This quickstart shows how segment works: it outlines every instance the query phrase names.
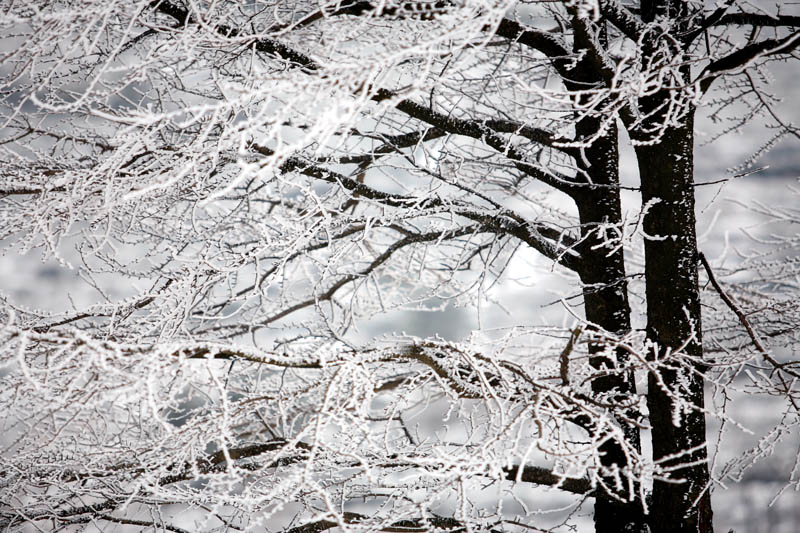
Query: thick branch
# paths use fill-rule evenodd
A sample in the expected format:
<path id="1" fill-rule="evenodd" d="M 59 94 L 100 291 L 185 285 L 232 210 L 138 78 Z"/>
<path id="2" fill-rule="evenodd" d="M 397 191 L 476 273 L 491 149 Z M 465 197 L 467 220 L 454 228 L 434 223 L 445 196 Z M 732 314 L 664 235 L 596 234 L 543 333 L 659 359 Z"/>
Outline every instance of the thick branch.
<path id="1" fill-rule="evenodd" d="M 361 170 L 366 168 L 381 156 L 398 152 L 402 149 L 411 147 L 426 141 L 440 138 L 446 135 L 446 132 L 437 128 L 427 128 L 422 131 L 415 131 L 404 134 L 389 136 L 373 136 L 379 138 L 384 141 L 384 144 L 375 149 L 370 153 L 354 155 L 349 155 L 341 157 L 336 157 L 329 161 L 324 159 L 324 162 L 330 162 L 340 164 L 358 164 Z"/>
<path id="2" fill-rule="evenodd" d="M 584 54 L 582 58 L 564 79 L 568 88 L 575 91 L 590 89 L 591 85 L 585 85 L 588 80 L 610 86 L 615 75 L 615 66 L 608 56 L 607 52 L 601 44 L 600 29 L 593 21 L 586 17 L 582 16 L 576 7 L 567 7 L 572 16 L 572 27 L 575 34 L 574 39 L 574 51 Z"/>
<path id="3" fill-rule="evenodd" d="M 189 359 L 200 359 L 207 358 L 223 360 L 239 360 L 284 368 L 305 369 L 319 369 L 323 367 L 318 360 L 303 361 L 295 361 L 265 358 L 243 351 L 228 349 L 218 349 L 205 346 L 204 347 L 181 349 L 174 353 L 175 356 L 183 356 Z"/>
<path id="4" fill-rule="evenodd" d="M 372 530 L 389 533 L 423 533 L 431 531 L 432 529 L 448 531 L 466 531 L 465 525 L 453 518 L 432 516 L 428 517 L 410 520 L 399 520 Z M 323 519 L 308 523 L 288 529 L 283 533 L 316 533 L 337 527 L 343 524 L 356 525 L 368 521 L 368 516 L 351 512 L 344 512 L 341 516 L 341 521 Z"/>
<path id="5" fill-rule="evenodd" d="M 448 0 L 443 0 L 419 2 L 410 1 L 392 5 L 383 2 L 377 3 L 366 0 L 354 0 L 349 2 L 334 3 L 332 9 L 328 10 L 324 7 L 307 15 L 296 22 L 283 24 L 269 28 L 271 32 L 304 27 L 325 18 L 344 15 L 353 16 L 360 16 L 364 15 L 393 17 L 399 19 L 428 19 L 440 12 L 453 3 Z"/>
<path id="6" fill-rule="evenodd" d="M 626 7 L 616 0 L 605 0 L 600 2 L 601 13 L 604 19 L 609 21 L 629 39 L 638 43 L 640 39 L 646 29 L 639 19 Z"/>
<path id="7" fill-rule="evenodd" d="M 45 189 L 43 188 L 37 188 L 21 187 L 4 189 L 0 189 L 0 199 L 6 196 L 25 195 L 39 195 L 51 192 L 66 192 L 66 187 L 60 186 Z"/>
<path id="8" fill-rule="evenodd" d="M 573 139 L 562 137 L 554 136 L 552 132 L 541 128 L 536 128 L 510 120 L 498 119 L 492 119 L 479 122 L 491 130 L 500 133 L 508 133 L 515 134 L 542 145 L 557 149 L 566 154 L 577 158 L 580 157 L 580 150 L 570 147 L 561 146 L 561 143 L 568 143 L 573 142 Z"/>
<path id="9" fill-rule="evenodd" d="M 704 69 L 699 78 L 701 90 L 705 93 L 717 78 L 725 73 L 743 68 L 756 59 L 772 55 L 790 53 L 800 45 L 800 32 L 796 32 L 782 39 L 769 39 L 748 45 L 711 63 Z"/>
<path id="10" fill-rule="evenodd" d="M 556 68 L 563 68 L 564 63 L 570 54 L 569 50 L 563 42 L 551 33 L 539 30 L 530 29 L 517 22 L 510 19 L 503 18 L 495 31 L 496 35 L 519 43 L 538 51 L 550 59 L 556 60 Z"/>
<path id="11" fill-rule="evenodd" d="M 602 495 L 601 492 L 592 487 L 591 483 L 585 479 L 571 478 L 555 474 L 550 470 L 545 468 L 532 466 L 525 466 L 520 469 L 520 466 L 516 465 L 506 469 L 505 470 L 506 479 L 512 481 L 519 481 L 558 488 L 576 494 L 596 497 Z"/>
<path id="12" fill-rule="evenodd" d="M 722 16 L 712 24 L 715 26 L 732 25 L 743 25 L 765 27 L 791 27 L 793 28 L 800 27 L 800 16 L 782 15 L 772 15 L 757 13 L 730 13 Z"/>
<path id="13" fill-rule="evenodd" d="M 568 193 L 579 185 L 568 178 L 555 173 L 548 173 L 526 162 L 524 156 L 512 146 L 510 142 L 493 129 L 486 122 L 460 119 L 440 113 L 410 100 L 401 100 L 395 104 L 395 108 L 416 119 L 448 132 L 482 141 L 489 146 L 510 159 L 517 169 L 560 191 Z M 397 94 L 386 89 L 378 89 L 373 98 L 377 102 L 399 98 Z"/>
<path id="14" fill-rule="evenodd" d="M 66 525 L 94 523 L 96 521 L 105 521 L 125 525 L 129 525 L 143 527 L 145 531 L 149 530 L 156 531 L 162 530 L 169 531 L 176 533 L 189 533 L 188 530 L 167 523 L 162 520 L 158 522 L 139 520 L 114 516 L 104 513 L 100 513 L 81 518 L 65 520 L 58 520 L 59 523 Z"/>
<path id="15" fill-rule="evenodd" d="M 682 39 L 684 43 L 688 44 L 694 41 L 695 38 L 702 34 L 708 29 L 721 20 L 727 11 L 733 4 L 735 0 L 726 0 L 723 5 L 722 5 L 709 15 L 703 19 L 701 25 L 685 35 Z"/>

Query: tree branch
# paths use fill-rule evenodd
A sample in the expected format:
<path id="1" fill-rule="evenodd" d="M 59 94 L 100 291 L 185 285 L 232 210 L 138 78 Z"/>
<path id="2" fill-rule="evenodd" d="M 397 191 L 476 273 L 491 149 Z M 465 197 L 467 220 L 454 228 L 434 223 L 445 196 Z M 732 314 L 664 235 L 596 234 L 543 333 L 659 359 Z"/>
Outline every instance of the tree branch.
<path id="1" fill-rule="evenodd" d="M 420 131 L 415 131 L 399 135 L 380 137 L 385 143 L 370 153 L 340 157 L 336 157 L 331 161 L 321 159 L 321 162 L 331 162 L 339 164 L 358 164 L 360 170 L 366 169 L 369 165 L 381 156 L 399 152 L 402 149 L 411 147 L 423 142 L 440 138 L 446 135 L 446 132 L 437 128 L 430 127 Z"/>
<path id="2" fill-rule="evenodd" d="M 706 92 L 713 82 L 724 73 L 740 69 L 758 58 L 778 54 L 790 53 L 800 45 L 800 30 L 782 39 L 770 39 L 750 44 L 711 63 L 705 68 L 698 78 L 702 92 Z"/>
<path id="3" fill-rule="evenodd" d="M 263 38 L 253 39 L 253 45 L 257 51 L 278 57 L 299 67 L 304 72 L 313 72 L 319 70 L 319 67 L 312 58 L 302 53 L 298 52 L 275 40 Z M 190 15 L 189 11 L 167 0 L 153 0 L 149 5 L 157 11 L 171 17 L 183 26 L 200 23 Z M 215 32 L 224 37 L 233 38 L 243 36 L 239 30 L 226 25 L 215 25 L 211 27 Z"/>
<path id="4" fill-rule="evenodd" d="M 490 231 L 513 236 L 521 240 L 548 258 L 576 272 L 580 269 L 580 256 L 573 249 L 577 242 L 546 225 L 526 222 L 523 218 L 508 210 L 484 213 L 471 209 L 459 204 L 445 204 L 440 198 L 393 195 L 372 188 L 358 181 L 322 167 L 304 162 L 298 158 L 291 157 L 279 167 L 284 172 L 300 172 L 311 177 L 339 185 L 357 195 L 391 207 L 406 208 L 415 204 L 422 209 L 446 208 L 450 212 L 485 225 L 482 231 Z M 272 156 L 276 152 L 266 147 L 253 144 L 253 149 L 266 156 Z"/>
<path id="5" fill-rule="evenodd" d="M 381 88 L 374 93 L 372 99 L 377 102 L 399 98 L 394 107 L 412 117 L 448 132 L 465 136 L 484 141 L 493 148 L 511 159 L 516 168 L 548 185 L 566 193 L 578 184 L 572 183 L 567 177 L 552 173 L 548 173 L 524 161 L 524 157 L 486 123 L 459 119 L 439 113 L 409 100 L 403 99 L 393 91 Z M 256 50 L 276 56 L 296 65 L 306 72 L 318 71 L 319 67 L 310 57 L 272 39 L 260 38 L 253 41 Z M 190 15 L 188 11 L 166 0 L 153 0 L 150 6 L 184 24 L 197 23 Z M 532 140 L 569 153 L 569 149 L 557 146 L 557 139 L 549 138 L 543 130 L 516 125 L 511 132 L 526 136 Z M 218 25 L 213 28 L 219 34 L 226 37 L 241 37 L 240 31 L 225 25 Z M 556 47 L 551 38 L 537 37 L 553 44 L 553 51 L 559 53 L 563 48 Z M 502 121 L 497 123 L 508 130 L 509 126 Z M 509 21 L 509 25 L 519 27 L 518 23 Z"/>
<path id="6" fill-rule="evenodd" d="M 143 527 L 147 530 L 157 531 L 162 530 L 171 531 L 175 533 L 189 533 L 188 530 L 168 524 L 162 520 L 157 523 L 153 521 L 148 521 L 117 517 L 103 513 L 98 514 L 93 514 L 87 517 L 72 519 L 57 519 L 62 524 L 67 525 L 91 523 L 97 520 L 115 523 L 123 525 L 129 525 Z"/>
<path id="7" fill-rule="evenodd" d="M 504 470 L 506 479 L 510 481 L 519 481 L 558 488 L 575 494 L 596 497 L 602 496 L 602 493 L 592 486 L 588 479 L 571 478 L 555 474 L 550 470 L 545 468 L 533 466 L 525 466 L 521 468 L 518 464 Z"/>
<path id="8" fill-rule="evenodd" d="M 567 194 L 581 185 L 569 178 L 555 173 L 548 173 L 526 162 L 524 156 L 507 140 L 485 122 L 460 119 L 440 113 L 410 100 L 401 99 L 395 103 L 394 107 L 411 117 L 448 132 L 482 141 L 489 146 L 510 159 L 514 166 L 526 174 L 554 188 Z M 378 102 L 400 98 L 397 94 L 386 89 L 378 89 L 372 99 Z M 554 145 L 556 141 L 552 140 L 549 145 Z"/>
<path id="9" fill-rule="evenodd" d="M 304 27 L 324 18 L 343 15 L 356 16 L 361 16 L 365 14 L 393 17 L 399 19 L 427 19 L 440 12 L 453 3 L 448 0 L 437 0 L 433 2 L 422 2 L 408 1 L 393 5 L 381 2 L 377 4 L 367 0 L 354 0 L 349 2 L 333 3 L 334 8 L 327 12 L 325 6 L 307 15 L 296 22 L 274 26 L 267 31 L 273 32 Z"/>
<path id="10" fill-rule="evenodd" d="M 725 14 L 730 7 L 734 4 L 735 0 L 726 0 L 723 5 L 718 8 L 708 16 L 703 18 L 701 25 L 682 37 L 682 41 L 687 45 L 694 41 L 695 38 L 702 34 L 708 29 L 718 22 Z"/>
<path id="11" fill-rule="evenodd" d="M 570 55 L 570 51 L 563 42 L 551 33 L 539 30 L 530 29 L 518 22 L 510 19 L 503 18 L 494 33 L 499 36 L 519 43 L 538 51 L 556 62 L 557 68 L 561 69 Z"/>
<path id="12" fill-rule="evenodd" d="M 713 23 L 714 26 L 733 25 L 743 25 L 765 27 L 790 27 L 795 28 L 800 27 L 800 16 L 782 15 L 772 15 L 757 13 L 747 13 L 742 12 L 738 13 L 730 13 L 720 17 Z"/>
<path id="13" fill-rule="evenodd" d="M 459 521 L 453 518 L 433 516 L 423 518 L 399 520 L 378 528 L 370 530 L 391 533 L 423 533 L 431 531 L 431 527 L 445 531 L 467 531 L 466 526 Z M 288 529 L 283 533 L 317 533 L 340 526 L 344 524 L 356 525 L 367 522 L 369 516 L 351 512 L 345 512 L 341 514 L 342 521 L 323 519 L 308 523 Z"/>
<path id="14" fill-rule="evenodd" d="M 60 186 L 45 189 L 41 188 L 17 187 L 19 188 L 0 189 L 0 199 L 7 196 L 24 195 L 39 195 L 51 192 L 66 192 L 66 187 Z"/>
<path id="15" fill-rule="evenodd" d="M 365 278 L 371 274 L 380 266 L 393 256 L 395 252 L 409 245 L 458 237 L 486 231 L 486 229 L 473 225 L 450 230 L 413 234 L 407 236 L 391 245 L 379 255 L 366 267 L 357 273 L 347 274 L 333 284 L 321 294 L 316 294 L 312 297 L 286 308 L 251 326 L 265 326 L 299 310 L 312 306 L 318 303 L 331 300 L 339 289 L 351 282 Z"/>
<path id="16" fill-rule="evenodd" d="M 600 7 L 603 17 L 614 25 L 618 29 L 629 39 L 634 42 L 638 43 L 645 31 L 645 27 L 633 12 L 616 0 L 601 0 Z"/>
<path id="17" fill-rule="evenodd" d="M 703 266 L 708 276 L 710 282 L 723 301 L 734 313 L 742 325 L 745 329 L 753 344 L 765 360 L 769 362 L 775 369 L 783 370 L 796 378 L 800 379 L 800 374 L 790 369 L 785 369 L 786 365 L 781 363 L 774 358 L 764 346 L 745 314 L 731 297 L 723 289 L 717 280 L 708 261 L 703 253 L 699 252 L 699 259 Z"/>

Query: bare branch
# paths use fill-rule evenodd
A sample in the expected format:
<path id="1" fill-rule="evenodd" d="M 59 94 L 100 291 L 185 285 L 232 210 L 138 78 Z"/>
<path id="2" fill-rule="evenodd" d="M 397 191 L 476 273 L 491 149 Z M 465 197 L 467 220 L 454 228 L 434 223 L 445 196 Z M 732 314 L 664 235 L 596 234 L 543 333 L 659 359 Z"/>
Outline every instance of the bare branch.
<path id="1" fill-rule="evenodd" d="M 737 317 L 742 325 L 745 329 L 753 344 L 766 361 L 768 361 L 775 369 L 784 371 L 796 378 L 800 379 L 800 374 L 790 369 L 787 369 L 785 364 L 782 364 L 773 357 L 762 343 L 747 317 L 745 313 L 741 310 L 732 297 L 725 292 L 717 280 L 709 263 L 704 254 L 700 251 L 698 255 L 700 261 L 705 269 L 710 282 L 725 303 Z"/>

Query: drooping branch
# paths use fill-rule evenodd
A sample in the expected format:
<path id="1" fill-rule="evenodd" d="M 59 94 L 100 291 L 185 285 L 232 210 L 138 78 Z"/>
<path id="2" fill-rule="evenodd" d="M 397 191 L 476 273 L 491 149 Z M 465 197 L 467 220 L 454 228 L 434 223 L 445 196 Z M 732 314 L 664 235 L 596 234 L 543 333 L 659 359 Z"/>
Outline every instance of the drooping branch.
<path id="1" fill-rule="evenodd" d="M 707 274 L 710 282 L 723 301 L 731 310 L 735 314 L 747 333 L 753 344 L 761 355 L 775 370 L 779 370 L 785 372 L 795 378 L 800 380 L 800 374 L 787 367 L 787 365 L 781 363 L 774 358 L 763 344 L 761 340 L 745 314 L 730 295 L 727 294 L 718 281 L 707 259 L 701 251 L 698 255 L 699 259 Z"/>

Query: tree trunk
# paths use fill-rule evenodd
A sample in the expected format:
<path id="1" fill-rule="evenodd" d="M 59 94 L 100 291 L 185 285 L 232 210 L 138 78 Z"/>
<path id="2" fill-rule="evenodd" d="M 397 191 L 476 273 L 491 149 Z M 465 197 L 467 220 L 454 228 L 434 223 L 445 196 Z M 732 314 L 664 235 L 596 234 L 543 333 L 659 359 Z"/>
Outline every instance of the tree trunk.
<path id="1" fill-rule="evenodd" d="M 584 308 L 586 319 L 593 328 L 619 335 L 630 331 L 630 311 L 623 253 L 621 249 L 611 252 L 597 228 L 602 224 L 621 224 L 621 206 L 619 190 L 619 169 L 618 132 L 614 122 L 606 125 L 605 133 L 585 147 L 582 158 L 576 158 L 576 163 L 586 174 L 593 185 L 581 186 L 570 192 L 578 208 L 581 227 L 581 243 L 578 250 L 582 258 L 580 276 L 583 286 Z M 601 495 L 595 499 L 594 520 L 596 533 L 646 532 L 644 509 L 636 487 L 632 493 L 619 493 L 604 499 Z M 590 342 L 590 364 L 596 369 L 611 371 L 609 375 L 593 380 L 591 389 L 595 395 L 606 395 L 609 399 L 626 397 L 635 392 L 633 373 L 614 373 L 620 363 L 624 363 L 627 354 L 619 352 L 609 357 L 603 342 Z M 578 13 L 573 12 L 575 31 L 573 49 L 581 59 L 574 66 L 566 67 L 565 86 L 579 95 L 589 87 L 602 86 L 603 80 L 596 71 L 588 54 L 584 53 L 595 37 L 588 32 L 589 25 L 579 21 Z M 614 440 L 607 440 L 599 448 L 601 466 L 609 473 L 626 470 L 628 465 L 627 457 L 622 446 Z M 584 140 L 593 139 L 603 126 L 601 118 L 585 116 L 576 123 L 576 138 Z M 638 428 L 621 423 L 625 437 L 630 445 L 640 451 L 640 436 Z M 602 43 L 607 47 L 607 37 L 604 24 L 593 29 Z M 604 476 L 606 486 L 612 492 L 616 484 L 612 475 Z M 590 96 L 579 96 L 585 101 Z"/>
<path id="2" fill-rule="evenodd" d="M 646 143 L 636 147 L 643 204 L 649 210 L 644 219 L 645 241 L 647 321 L 647 339 L 650 344 L 648 358 L 657 366 L 657 373 L 649 372 L 647 401 L 652 432 L 653 459 L 671 481 L 655 480 L 650 511 L 650 528 L 653 533 L 709 533 L 713 531 L 706 443 L 701 316 L 697 272 L 697 253 L 693 171 L 694 107 L 667 87 L 656 93 L 640 98 L 639 103 L 643 124 L 631 136 Z M 678 36 L 695 29 L 702 19 L 690 16 L 690 4 L 684 0 L 641 0 L 642 21 L 651 25 L 652 31 L 643 41 L 642 65 L 662 63 L 665 53 L 675 59 L 684 53 L 679 39 L 665 37 L 664 29 Z M 674 84 L 688 84 L 692 78 L 689 61 L 672 72 Z M 682 107 L 683 116 L 675 117 Z"/>
<path id="3" fill-rule="evenodd" d="M 618 171 L 618 131 L 612 126 L 607 134 L 586 148 L 584 155 L 591 166 L 586 169 L 596 187 L 587 188 L 575 194 L 580 217 L 582 242 L 579 250 L 582 258 L 581 279 L 584 286 L 583 294 L 586 319 L 592 326 L 617 335 L 628 333 L 631 327 L 624 259 L 621 248 L 612 252 L 598 228 L 599 224 L 620 224 L 621 218 Z M 618 493 L 615 498 L 596 498 L 594 515 L 596 533 L 645 532 L 644 508 L 638 496 L 639 490 L 632 493 Z M 603 342 L 590 342 L 589 349 L 591 354 L 590 363 L 595 369 L 613 372 L 592 381 L 592 390 L 597 396 L 604 395 L 610 400 L 626 398 L 635 392 L 634 376 L 631 372 L 613 373 L 627 358 L 627 354 L 621 351 L 609 355 Z M 623 449 L 616 441 L 608 440 L 600 448 L 602 466 L 607 469 L 624 471 L 629 466 Z M 640 435 L 637 427 L 621 423 L 626 439 L 635 449 L 640 450 Z M 599 125 L 597 121 L 585 119 L 578 124 L 578 136 L 588 137 L 596 132 Z M 613 479 L 609 477 L 606 485 L 614 487 Z"/>
<path id="4" fill-rule="evenodd" d="M 576 163 L 586 174 L 593 185 L 577 188 L 571 193 L 578 209 L 581 228 L 581 243 L 578 250 L 582 258 L 580 276 L 583 286 L 584 309 L 587 320 L 591 327 L 617 335 L 628 333 L 631 327 L 627 283 L 623 253 L 621 249 L 612 252 L 598 228 L 603 224 L 617 225 L 621 223 L 621 207 L 619 185 L 619 139 L 616 124 L 606 124 L 606 133 L 584 148 L 582 159 L 576 159 Z M 594 506 L 595 533 L 643 533 L 647 530 L 643 507 L 637 486 L 632 493 L 617 493 L 607 498 L 597 497 Z M 590 364 L 599 371 L 609 371 L 609 374 L 592 381 L 592 391 L 597 396 L 605 396 L 610 402 L 636 393 L 633 373 L 614 373 L 618 366 L 625 363 L 627 355 L 621 351 L 609 355 L 604 342 L 589 342 Z M 576 31 L 573 44 L 574 51 L 582 58 L 569 70 L 564 84 L 578 95 L 588 87 L 601 86 L 603 81 L 592 66 L 590 57 L 584 53 L 593 38 L 574 14 Z M 599 447 L 601 466 L 610 474 L 616 471 L 624 472 L 628 467 L 627 454 L 617 441 L 608 440 Z M 585 115 L 576 124 L 576 139 L 592 139 L 603 126 L 602 119 Z M 640 450 L 640 434 L 637 427 L 620 422 L 626 439 L 636 450 Z M 616 484 L 613 475 L 603 475 L 606 487 L 612 492 Z M 600 40 L 607 46 L 607 36 L 604 24 L 596 29 Z M 588 100 L 588 95 L 579 98 Z"/>
<path id="5" fill-rule="evenodd" d="M 655 480 L 653 489 L 649 523 L 652 533 L 710 533 L 712 529 L 712 509 L 708 490 L 709 476 L 707 460 L 704 402 L 700 304 L 698 287 L 696 233 L 693 181 L 693 109 L 689 109 L 679 126 L 667 128 L 658 143 L 636 147 L 641 183 L 643 205 L 650 208 L 644 220 L 645 240 L 647 320 L 647 338 L 651 345 L 649 359 L 657 365 L 658 371 L 649 375 L 647 401 L 652 429 L 653 458 L 665 470 L 670 480 L 684 480 L 680 483 Z M 658 109 L 656 98 L 649 108 Z"/>

